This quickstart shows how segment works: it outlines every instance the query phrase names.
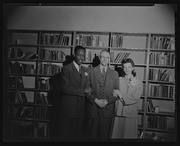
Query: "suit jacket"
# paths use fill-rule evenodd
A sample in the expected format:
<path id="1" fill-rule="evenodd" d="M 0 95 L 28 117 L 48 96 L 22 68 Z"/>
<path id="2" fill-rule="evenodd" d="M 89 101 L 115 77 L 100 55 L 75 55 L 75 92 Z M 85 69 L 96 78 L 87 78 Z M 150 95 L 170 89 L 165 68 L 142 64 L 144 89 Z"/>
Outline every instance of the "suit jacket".
<path id="1" fill-rule="evenodd" d="M 90 117 L 96 117 L 97 115 L 98 110 L 102 110 L 103 112 L 104 117 L 113 117 L 115 104 L 114 104 L 117 99 L 117 97 L 114 97 L 113 94 L 113 89 L 119 89 L 119 81 L 118 72 L 109 68 L 107 70 L 105 82 L 104 87 L 103 84 L 103 78 L 101 74 L 100 67 L 99 65 L 90 70 L 88 75 L 90 83 L 90 87 L 93 89 L 92 94 L 87 96 L 87 116 Z M 107 99 L 108 101 L 108 103 L 104 108 L 100 109 L 95 102 L 94 103 L 95 98 L 102 99 Z"/>
<path id="2" fill-rule="evenodd" d="M 124 105 L 119 99 L 116 103 L 115 112 L 116 110 L 116 115 L 121 116 L 135 118 L 137 118 L 138 114 L 138 104 L 143 91 L 143 86 L 142 81 L 138 80 L 138 82 L 135 86 L 131 87 L 128 87 L 128 82 L 126 78 L 125 77 L 121 77 L 119 81 L 120 83 L 120 87 L 119 89 L 123 97 Z"/>
<path id="3" fill-rule="evenodd" d="M 87 70 L 86 68 L 82 66 L 82 72 L 81 76 L 80 74 L 75 67 L 73 63 L 71 63 L 63 67 L 62 72 L 62 91 L 63 93 L 61 101 L 61 112 L 63 116 L 81 118 L 79 117 L 84 117 L 85 107 L 85 103 L 84 90 L 86 85 L 87 77 L 85 72 L 87 72 Z"/>

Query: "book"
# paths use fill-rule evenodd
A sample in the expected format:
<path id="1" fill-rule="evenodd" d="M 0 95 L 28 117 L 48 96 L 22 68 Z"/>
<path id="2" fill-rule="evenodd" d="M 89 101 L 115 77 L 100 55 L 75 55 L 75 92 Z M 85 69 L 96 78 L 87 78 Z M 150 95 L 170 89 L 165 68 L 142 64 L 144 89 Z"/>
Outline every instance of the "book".
<path id="1" fill-rule="evenodd" d="M 17 77 L 17 88 L 24 88 L 23 80 L 21 76 Z"/>
<path id="2" fill-rule="evenodd" d="M 23 58 L 24 59 L 35 59 L 36 58 L 36 54 L 35 54 L 32 52 L 27 52 Z"/>
<path id="3" fill-rule="evenodd" d="M 110 62 L 113 63 L 114 61 L 114 53 L 115 52 L 111 51 L 110 56 Z"/>
<path id="4" fill-rule="evenodd" d="M 9 58 L 13 59 L 17 57 L 16 56 L 15 49 L 11 47 L 9 50 Z"/>
<path id="5" fill-rule="evenodd" d="M 147 104 L 147 112 L 152 112 L 148 101 Z"/>
<path id="6" fill-rule="evenodd" d="M 170 45 L 168 49 L 173 50 L 175 50 L 175 38 L 173 37 L 171 37 L 171 40 Z"/>
<path id="7" fill-rule="evenodd" d="M 17 91 L 15 94 L 15 99 L 14 103 L 23 103 L 23 101 L 21 97 L 20 91 Z"/>
<path id="8" fill-rule="evenodd" d="M 33 108 L 31 107 L 23 107 L 23 109 L 20 115 L 21 118 L 32 118 L 33 116 Z"/>
<path id="9" fill-rule="evenodd" d="M 23 59 L 25 55 L 25 54 L 20 48 L 16 48 L 16 52 L 15 50 L 16 54 L 16 59 Z"/>
<path id="10" fill-rule="evenodd" d="M 151 112 L 155 112 L 155 109 L 153 103 L 151 99 L 146 100 L 149 102 L 149 107 Z"/>
<path id="11" fill-rule="evenodd" d="M 37 137 L 41 138 L 45 138 L 46 139 L 48 135 L 47 132 L 48 134 L 48 125 L 45 123 L 38 123 L 37 130 Z"/>
<path id="12" fill-rule="evenodd" d="M 118 62 L 117 61 L 117 60 L 122 53 L 123 52 L 119 52 L 114 60 L 114 63 Z"/>
<path id="13" fill-rule="evenodd" d="M 121 61 L 124 59 L 127 59 L 130 54 L 130 52 L 126 52 L 128 53 L 125 53 L 125 55 Z"/>
<path id="14" fill-rule="evenodd" d="M 164 44 L 163 45 L 163 49 L 168 49 L 168 47 L 170 43 L 171 38 L 170 37 L 166 37 L 165 40 Z"/>
<path id="15" fill-rule="evenodd" d="M 16 118 L 20 118 L 23 112 L 24 107 L 22 106 L 17 106 L 19 107 L 14 107 L 15 113 L 14 113 Z"/>
<path id="16" fill-rule="evenodd" d="M 161 80 L 162 81 L 169 81 L 169 76 L 170 76 L 172 71 L 170 70 L 166 70 L 166 72 L 162 75 Z"/>
<path id="17" fill-rule="evenodd" d="M 20 96 L 23 102 L 24 103 L 28 103 L 28 102 L 25 92 L 20 92 Z"/>

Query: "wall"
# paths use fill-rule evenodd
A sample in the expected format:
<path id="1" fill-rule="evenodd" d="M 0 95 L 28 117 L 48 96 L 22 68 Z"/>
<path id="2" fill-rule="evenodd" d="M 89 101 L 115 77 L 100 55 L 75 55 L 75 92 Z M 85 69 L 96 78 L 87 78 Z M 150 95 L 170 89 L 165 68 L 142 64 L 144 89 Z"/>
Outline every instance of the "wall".
<path id="1" fill-rule="evenodd" d="M 114 32 L 147 33 L 175 33 L 174 9 L 170 5 L 162 4 L 157 4 L 154 6 L 16 6 L 8 8 L 7 23 L 7 29 L 29 29 L 52 30 L 71 30 L 94 31 L 110 31 Z"/>

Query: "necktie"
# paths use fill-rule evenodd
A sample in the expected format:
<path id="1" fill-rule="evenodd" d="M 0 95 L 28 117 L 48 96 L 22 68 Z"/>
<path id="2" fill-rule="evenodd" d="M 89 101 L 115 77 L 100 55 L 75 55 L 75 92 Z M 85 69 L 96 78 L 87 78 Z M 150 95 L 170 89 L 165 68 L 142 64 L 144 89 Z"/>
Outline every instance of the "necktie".
<path id="1" fill-rule="evenodd" d="M 80 77 L 82 74 L 82 69 L 80 65 L 79 67 L 79 71 Z"/>
<path id="2" fill-rule="evenodd" d="M 105 67 L 104 69 L 103 67 L 102 72 L 103 77 L 105 77 L 106 72 L 105 71 Z"/>

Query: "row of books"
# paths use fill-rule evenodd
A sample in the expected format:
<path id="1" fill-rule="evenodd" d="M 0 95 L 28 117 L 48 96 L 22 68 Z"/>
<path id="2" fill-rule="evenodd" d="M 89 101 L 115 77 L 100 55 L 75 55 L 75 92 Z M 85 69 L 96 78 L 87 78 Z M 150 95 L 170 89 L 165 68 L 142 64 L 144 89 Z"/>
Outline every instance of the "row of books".
<path id="1" fill-rule="evenodd" d="M 11 134 L 15 135 L 17 137 L 21 137 L 30 138 L 34 137 L 34 133 L 36 133 L 37 138 L 41 138 L 46 139 L 48 138 L 48 135 L 49 127 L 47 123 L 43 123 L 39 122 L 36 124 L 35 129 L 34 126 L 33 122 L 29 121 L 13 121 L 13 123 L 12 123 L 10 128 L 11 130 Z"/>
<path id="2" fill-rule="evenodd" d="M 15 87 L 20 88 L 24 88 L 22 77 L 13 76 L 9 76 L 8 81 L 8 87 L 11 88 L 17 88 Z"/>
<path id="3" fill-rule="evenodd" d="M 113 35 L 111 38 L 111 47 L 122 47 L 123 43 L 123 35 Z"/>
<path id="4" fill-rule="evenodd" d="M 36 71 L 35 66 L 34 64 L 28 64 L 17 62 L 9 62 L 9 72 L 12 73 L 30 74 L 35 74 Z M 44 63 L 40 62 L 39 64 L 38 62 L 38 74 L 45 75 L 53 75 L 61 71 L 62 66 L 60 65 L 58 65 L 50 63 Z"/>
<path id="5" fill-rule="evenodd" d="M 36 110 L 35 115 L 36 119 L 41 120 L 48 120 L 49 118 L 49 107 L 37 107 Z"/>
<path id="6" fill-rule="evenodd" d="M 44 63 L 40 62 L 42 63 L 38 63 L 38 74 L 43 75 L 53 75 L 60 72 L 62 68 L 62 65 L 58 65 L 50 63 Z"/>
<path id="7" fill-rule="evenodd" d="M 77 34 L 76 37 L 76 45 L 88 46 L 95 47 L 108 47 L 108 35 L 100 35 L 84 34 Z"/>
<path id="8" fill-rule="evenodd" d="M 157 53 L 151 52 L 149 56 L 149 64 L 154 65 L 160 65 L 171 66 L 175 66 L 175 53 L 165 52 L 155 52 Z"/>
<path id="9" fill-rule="evenodd" d="M 33 107 L 27 106 L 22 106 L 14 105 L 10 105 L 8 108 L 8 112 L 10 117 L 17 118 L 29 118 L 27 119 L 31 118 L 29 119 L 33 118 L 33 110 L 34 112 Z"/>
<path id="10" fill-rule="evenodd" d="M 17 84 L 17 77 L 15 76 L 9 76 L 8 81 L 8 88 L 16 88 L 17 87 L 16 82 Z"/>
<path id="11" fill-rule="evenodd" d="M 31 77 L 21 76 L 9 76 L 8 79 L 8 88 L 35 88 L 35 77 Z"/>
<path id="12" fill-rule="evenodd" d="M 150 39 L 150 48 L 155 49 L 164 49 L 168 50 L 167 49 L 171 50 L 175 50 L 175 39 L 174 37 L 166 36 L 160 36 L 152 35 Z"/>
<path id="13" fill-rule="evenodd" d="M 15 102 L 13 103 L 28 103 L 28 102 L 25 92 L 19 91 L 18 90 L 15 94 Z"/>
<path id="14" fill-rule="evenodd" d="M 157 81 L 161 81 L 174 82 L 174 70 L 172 69 L 168 69 L 154 68 L 150 68 L 149 71 L 149 80 Z"/>
<path id="15" fill-rule="evenodd" d="M 38 88 L 44 90 L 49 90 L 50 89 L 49 80 L 48 78 L 42 78 L 38 79 Z"/>
<path id="16" fill-rule="evenodd" d="M 174 94 L 175 86 L 167 85 L 158 84 L 154 84 L 150 83 L 149 86 L 149 96 L 158 97 L 172 98 L 170 99 L 174 98 L 175 95 Z"/>
<path id="17" fill-rule="evenodd" d="M 147 111 L 153 113 L 155 112 L 155 108 L 151 99 L 147 99 Z M 156 111 L 157 114 L 159 111 Z"/>
<path id="18" fill-rule="evenodd" d="M 40 43 L 46 45 L 59 45 L 68 46 L 70 41 L 70 36 L 65 35 L 61 33 L 42 33 L 41 38 L 41 39 Z"/>
<path id="19" fill-rule="evenodd" d="M 13 121 L 10 125 L 10 131 L 11 129 L 10 133 L 14 135 L 13 136 L 15 135 L 17 137 L 22 137 L 20 138 L 24 137 L 28 138 L 29 136 L 29 138 L 33 137 L 34 133 L 34 126 L 33 122 L 29 121 Z"/>
<path id="20" fill-rule="evenodd" d="M 36 99 L 36 103 L 39 104 L 49 104 L 47 94 L 43 93 L 45 94 L 37 92 L 36 96 L 37 94 Z"/>
<path id="21" fill-rule="evenodd" d="M 128 58 L 128 57 L 130 54 L 130 52 L 120 52 L 118 53 L 114 51 L 113 50 L 110 54 L 110 62 L 113 63 L 121 63 L 122 60 Z M 85 63 L 86 62 L 90 63 L 88 62 L 93 62 L 93 60 L 95 57 L 100 55 L 100 51 L 98 50 L 86 49 L 85 59 Z"/>
<path id="22" fill-rule="evenodd" d="M 154 128 L 167 130 L 168 129 L 167 122 L 168 118 L 165 116 L 152 115 L 148 115 L 147 120 L 147 127 L 150 128 Z"/>
<path id="23" fill-rule="evenodd" d="M 28 119 L 32 119 L 34 116 L 34 108 L 30 106 L 22 106 L 14 105 L 10 105 L 8 108 L 8 112 L 9 116 L 15 118 Z M 35 113 L 35 118 L 39 120 L 48 120 L 49 116 L 49 107 L 37 107 Z"/>
<path id="24" fill-rule="evenodd" d="M 40 138 L 47 139 L 48 138 L 49 128 L 48 123 L 38 123 L 37 126 L 37 128 L 35 128 L 35 133 L 37 133 L 37 137 Z"/>
<path id="25" fill-rule="evenodd" d="M 83 61 L 90 63 L 94 61 L 92 60 L 96 59 L 94 58 L 100 55 L 100 50 L 98 50 L 86 49 L 85 60 Z"/>
<path id="26" fill-rule="evenodd" d="M 16 90 L 18 91 L 11 90 L 13 91 L 9 91 L 8 94 L 8 99 L 10 103 L 32 103 L 34 102 L 34 97 L 34 96 L 30 98 L 33 98 L 33 99 L 29 99 L 30 97 L 26 96 L 26 93 L 29 91 L 22 91 Z M 43 93 L 37 92 L 36 101 L 37 104 L 49 104 L 48 100 L 47 93 Z"/>
<path id="27" fill-rule="evenodd" d="M 130 54 L 130 52 L 119 52 L 117 55 L 117 53 L 112 51 L 110 54 L 110 62 L 113 63 L 121 63 L 123 59 L 129 58 L 128 57 Z"/>
<path id="28" fill-rule="evenodd" d="M 147 106 L 146 111 L 152 113 L 168 113 L 172 115 L 172 113 L 173 115 L 175 111 L 175 107 L 176 105 L 174 101 L 163 100 L 153 99 L 153 100 L 148 98 L 147 101 Z"/>
<path id="29" fill-rule="evenodd" d="M 30 64 L 22 63 L 15 61 L 17 62 L 13 62 L 9 61 L 9 71 L 10 73 L 14 73 L 29 74 L 35 74 L 36 70 L 35 64 Z"/>
<path id="30" fill-rule="evenodd" d="M 158 134 L 151 132 L 153 133 L 146 133 L 142 132 L 140 135 L 140 139 L 148 139 L 154 141 L 165 141 L 164 137 L 159 135 L 156 135 Z"/>
<path id="31" fill-rule="evenodd" d="M 26 52 L 21 50 L 26 48 L 16 48 L 10 47 L 9 50 L 8 54 L 8 58 L 13 59 L 36 59 L 37 58 L 37 54 L 33 52 L 30 51 Z"/>
<path id="32" fill-rule="evenodd" d="M 40 52 L 40 59 L 48 60 L 52 60 L 65 61 L 66 54 L 61 50 L 55 51 L 55 50 L 41 49 Z"/>

